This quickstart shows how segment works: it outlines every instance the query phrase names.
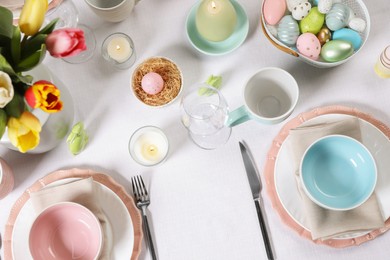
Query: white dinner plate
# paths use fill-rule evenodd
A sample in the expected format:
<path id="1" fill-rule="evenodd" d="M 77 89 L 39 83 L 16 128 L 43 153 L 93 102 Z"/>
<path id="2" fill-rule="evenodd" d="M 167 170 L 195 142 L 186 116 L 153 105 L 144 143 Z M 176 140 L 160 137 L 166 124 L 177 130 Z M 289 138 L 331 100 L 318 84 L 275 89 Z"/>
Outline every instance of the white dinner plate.
<path id="1" fill-rule="evenodd" d="M 288 135 L 282 145 L 276 158 L 274 174 L 275 188 L 280 201 L 284 208 L 291 218 L 306 230 L 310 231 L 307 218 L 305 217 L 304 208 L 296 183 L 294 171 L 295 167 L 294 163 L 290 156 L 288 147 L 289 137 Z M 390 187 L 390 162 L 389 158 L 390 152 L 390 143 L 388 138 L 380 130 L 370 123 L 365 120 L 358 118 L 361 130 L 362 142 L 372 154 L 376 162 L 378 170 L 378 175 L 377 184 L 375 190 L 379 203 L 381 207 L 384 220 L 390 217 Z M 328 122 L 337 121 L 353 117 L 353 116 L 342 114 L 325 114 L 306 121 L 300 126 L 305 126 L 322 122 Z M 365 233 L 359 233 L 355 232 L 341 236 L 336 238 L 341 239 L 346 239 L 360 236 Z"/>
<path id="2" fill-rule="evenodd" d="M 106 235 L 108 240 L 111 241 L 111 259 L 131 259 L 134 240 L 134 233 L 133 224 L 129 213 L 125 205 L 119 197 L 110 189 L 101 183 L 94 181 L 98 188 L 96 191 L 96 200 L 99 202 L 101 209 L 106 216 L 109 222 Z M 20 260 L 33 259 L 29 251 L 29 231 L 36 215 L 30 200 L 28 200 L 21 209 L 16 219 L 14 226 L 12 238 L 12 252 L 14 260 Z M 65 178 L 67 179 L 58 180 L 46 186 L 47 187 L 63 184 L 81 178 Z"/>

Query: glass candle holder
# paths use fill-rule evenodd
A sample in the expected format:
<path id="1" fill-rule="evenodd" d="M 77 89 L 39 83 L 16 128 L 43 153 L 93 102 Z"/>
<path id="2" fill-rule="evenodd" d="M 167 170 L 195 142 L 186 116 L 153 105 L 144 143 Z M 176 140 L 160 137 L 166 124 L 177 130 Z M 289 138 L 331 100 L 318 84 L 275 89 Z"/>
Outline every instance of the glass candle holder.
<path id="1" fill-rule="evenodd" d="M 131 157 L 138 163 L 144 166 L 153 166 L 162 163 L 166 158 L 168 154 L 169 148 L 169 144 L 168 139 L 165 134 L 160 128 L 153 126 L 145 126 L 136 130 L 131 137 L 128 146 Z"/>
<path id="2" fill-rule="evenodd" d="M 133 41 L 129 36 L 123 33 L 115 33 L 108 36 L 103 42 L 101 49 L 101 54 L 104 59 L 110 64 L 112 64 L 115 68 L 120 69 L 126 69 L 131 67 L 134 63 L 136 59 L 136 55 Z"/>

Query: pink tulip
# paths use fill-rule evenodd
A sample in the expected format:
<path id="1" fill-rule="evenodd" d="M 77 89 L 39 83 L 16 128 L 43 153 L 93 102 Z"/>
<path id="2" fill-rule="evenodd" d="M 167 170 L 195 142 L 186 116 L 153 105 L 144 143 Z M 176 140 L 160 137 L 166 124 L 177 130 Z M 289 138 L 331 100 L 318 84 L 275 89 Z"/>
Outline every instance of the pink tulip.
<path id="1" fill-rule="evenodd" d="M 46 37 L 46 45 L 47 49 L 52 56 L 58 58 L 73 56 L 87 49 L 85 42 L 84 33 L 81 29 L 73 28 L 65 28 L 59 29 L 54 31 Z"/>

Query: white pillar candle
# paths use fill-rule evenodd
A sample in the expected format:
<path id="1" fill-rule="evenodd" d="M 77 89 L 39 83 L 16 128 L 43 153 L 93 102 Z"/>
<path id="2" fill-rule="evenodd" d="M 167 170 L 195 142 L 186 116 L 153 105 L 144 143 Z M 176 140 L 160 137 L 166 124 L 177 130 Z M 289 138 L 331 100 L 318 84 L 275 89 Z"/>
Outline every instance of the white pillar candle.
<path id="1" fill-rule="evenodd" d="M 127 38 L 121 36 L 117 36 L 112 38 L 109 42 L 107 46 L 107 51 L 109 56 L 113 59 L 119 63 L 122 63 L 129 59 L 129 58 L 132 54 L 133 51 L 131 47 L 130 43 L 127 39 Z"/>
<path id="2" fill-rule="evenodd" d="M 139 129 L 134 133 L 130 139 L 129 146 L 129 150 L 131 155 L 136 162 L 142 165 L 146 166 L 150 166 L 155 165 L 163 161 L 166 157 L 168 153 L 169 147 L 168 139 L 162 130 L 157 127 L 151 126 L 147 126 Z"/>

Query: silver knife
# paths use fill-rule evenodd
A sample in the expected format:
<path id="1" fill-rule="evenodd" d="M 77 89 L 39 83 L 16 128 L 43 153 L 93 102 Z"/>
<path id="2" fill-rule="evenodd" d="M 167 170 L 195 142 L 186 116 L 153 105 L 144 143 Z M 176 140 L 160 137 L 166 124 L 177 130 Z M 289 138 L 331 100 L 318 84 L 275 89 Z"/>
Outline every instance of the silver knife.
<path id="1" fill-rule="evenodd" d="M 269 260 L 274 260 L 273 252 L 272 249 L 269 237 L 265 223 L 260 205 L 261 188 L 261 181 L 258 176 L 252 157 L 248 149 L 243 141 L 238 143 L 239 144 L 243 160 L 252 194 L 256 208 L 259 221 L 262 234 L 267 256 Z"/>

